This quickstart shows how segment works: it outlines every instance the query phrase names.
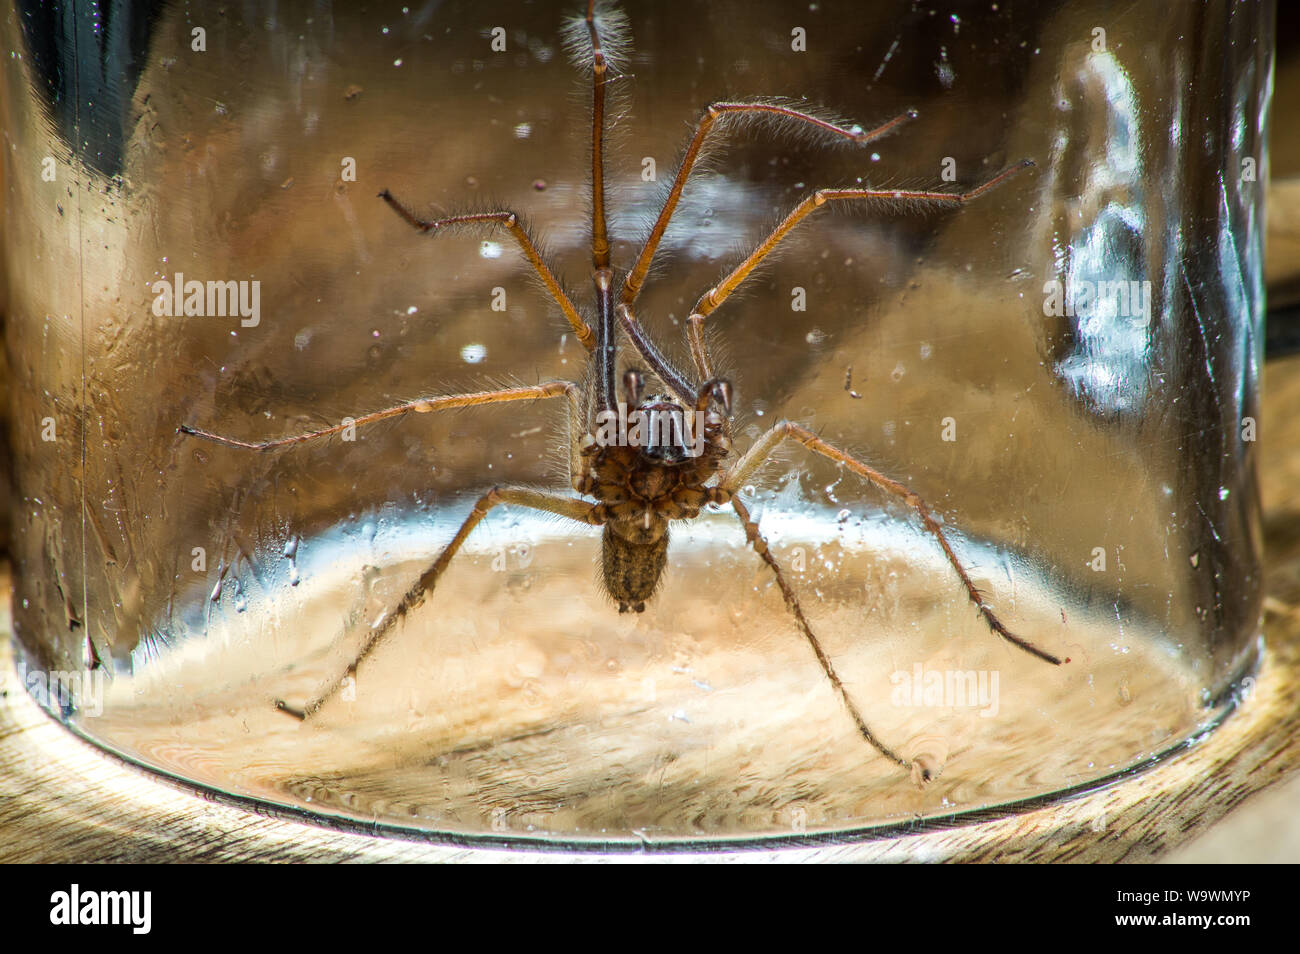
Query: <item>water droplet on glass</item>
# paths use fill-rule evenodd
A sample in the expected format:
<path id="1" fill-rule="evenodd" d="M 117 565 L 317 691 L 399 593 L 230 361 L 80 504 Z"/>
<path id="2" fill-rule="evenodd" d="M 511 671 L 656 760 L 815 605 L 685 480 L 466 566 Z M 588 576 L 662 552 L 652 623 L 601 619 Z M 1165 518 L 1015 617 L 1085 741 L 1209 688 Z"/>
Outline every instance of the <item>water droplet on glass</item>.
<path id="1" fill-rule="evenodd" d="M 947 56 L 946 47 L 940 47 L 940 58 L 936 65 L 936 74 L 939 81 L 942 86 L 947 89 L 951 89 L 955 79 L 954 71 L 948 61 Z"/>
<path id="2" fill-rule="evenodd" d="M 296 586 L 300 583 L 300 577 L 296 562 L 296 557 L 299 541 L 298 537 L 294 535 L 287 540 L 283 550 L 283 556 L 290 561 L 289 581 L 291 585 Z"/>

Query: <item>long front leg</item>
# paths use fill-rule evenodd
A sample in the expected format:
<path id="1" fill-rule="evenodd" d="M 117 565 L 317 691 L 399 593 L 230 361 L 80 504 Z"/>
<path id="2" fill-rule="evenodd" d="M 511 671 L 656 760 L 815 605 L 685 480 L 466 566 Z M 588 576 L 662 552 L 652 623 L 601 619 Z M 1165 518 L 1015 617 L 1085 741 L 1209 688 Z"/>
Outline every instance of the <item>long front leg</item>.
<path id="1" fill-rule="evenodd" d="M 1064 660 L 1039 648 L 1032 643 L 1010 632 L 985 602 L 952 548 L 942 528 L 923 499 L 904 485 L 892 479 L 823 440 L 807 428 L 794 422 L 781 421 L 768 431 L 721 477 L 717 486 L 723 493 L 734 493 L 769 456 L 782 440 L 793 439 L 805 447 L 842 465 L 904 502 L 916 512 L 927 532 L 935 538 L 966 591 L 971 601 L 994 633 L 1026 652 L 1052 665 L 1061 665 Z"/>
<path id="2" fill-rule="evenodd" d="M 791 231 L 813 212 L 832 202 L 863 201 L 898 205 L 912 203 L 920 205 L 958 208 L 990 191 L 1024 169 L 1034 165 L 1033 160 L 1025 159 L 999 173 L 977 187 L 964 193 L 952 193 L 936 191 L 855 189 L 821 189 L 806 198 L 738 265 L 720 282 L 701 296 L 688 319 L 688 333 L 692 355 L 701 378 L 715 377 L 704 336 L 703 327 L 708 316 L 728 299 L 763 260 L 789 235 Z"/>
<path id="3" fill-rule="evenodd" d="M 800 131 L 819 131 L 863 146 L 892 131 L 904 122 L 915 117 L 915 110 L 910 110 L 869 131 L 857 126 L 845 126 L 778 103 L 761 103 L 718 102 L 709 106 L 700 118 L 664 204 L 623 286 L 620 300 L 623 305 L 633 305 L 642 288 L 657 249 L 677 206 L 686 183 L 698 159 L 706 139 L 719 121 L 750 122 L 769 120 L 786 123 Z"/>
<path id="4" fill-rule="evenodd" d="M 424 602 L 470 534 L 493 508 L 502 504 L 511 504 L 551 513 L 590 525 L 601 525 L 605 519 L 605 506 L 526 488 L 493 488 L 478 500 L 454 537 L 393 610 L 382 616 L 370 629 L 353 661 L 303 706 L 295 707 L 282 700 L 276 700 L 276 708 L 300 720 L 305 720 L 316 714 L 355 674 L 359 666 L 409 613 Z"/>
<path id="5" fill-rule="evenodd" d="M 604 137 L 606 94 L 610 65 L 608 54 L 611 52 L 602 41 L 603 28 L 607 25 L 601 21 L 608 17 L 620 21 L 614 28 L 616 33 L 624 22 L 620 12 L 611 10 L 597 10 L 595 0 L 589 0 L 584 17 L 590 46 L 590 60 L 593 88 L 591 137 L 592 191 L 592 256 L 593 270 L 597 272 L 610 269 L 610 244 L 608 239 L 604 171 Z"/>
<path id="6" fill-rule="evenodd" d="M 421 219 L 385 189 L 379 195 L 404 221 L 417 230 L 426 234 L 457 227 L 483 225 L 498 225 L 504 227 L 516 241 L 522 253 L 566 318 L 581 344 L 589 352 L 595 349 L 595 337 L 591 328 L 581 317 L 573 304 L 516 213 L 504 211 L 465 214 L 432 220 Z"/>
<path id="7" fill-rule="evenodd" d="M 257 451 L 264 451 L 338 434 L 352 428 L 411 413 L 424 413 L 513 401 L 544 399 L 568 394 L 572 408 L 577 406 L 579 387 L 569 382 L 555 381 L 540 385 L 435 397 L 421 399 L 369 414 L 318 430 L 275 440 L 260 442 L 249 442 L 219 435 L 186 425 L 181 425 L 177 432 L 223 445 Z"/>
<path id="8" fill-rule="evenodd" d="M 797 622 L 803 635 L 810 645 L 822 669 L 854 721 L 862 737 L 883 756 L 910 772 L 912 765 L 880 741 L 868 725 L 844 686 L 829 657 L 814 633 L 800 606 L 797 596 L 745 506 L 738 497 L 731 496 L 730 503 L 744 527 L 748 543 L 773 571 L 787 607 Z M 930 781 L 929 772 L 925 771 L 920 780 Z"/>
<path id="9" fill-rule="evenodd" d="M 645 332 L 628 305 L 621 304 L 616 307 L 616 313 L 621 326 L 636 350 L 665 385 L 679 401 L 685 404 L 694 403 L 699 387 L 693 385 L 681 373 L 677 371 Z"/>

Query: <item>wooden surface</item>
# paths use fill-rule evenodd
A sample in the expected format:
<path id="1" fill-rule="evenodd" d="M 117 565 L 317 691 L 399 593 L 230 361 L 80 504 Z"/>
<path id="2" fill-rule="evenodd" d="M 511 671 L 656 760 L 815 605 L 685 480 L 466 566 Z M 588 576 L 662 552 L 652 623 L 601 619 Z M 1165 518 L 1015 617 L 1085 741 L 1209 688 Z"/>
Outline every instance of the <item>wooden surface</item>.
<path id="1" fill-rule="evenodd" d="M 567 856 L 533 851 L 478 850 L 366 836 L 268 816 L 205 800 L 107 757 L 59 728 L 17 688 L 5 639 L 0 716 L 0 862 L 324 861 L 559 860 Z M 928 830 L 851 845 L 807 847 L 743 855 L 750 858 L 778 855 L 791 860 L 1150 861 L 1204 831 L 1249 796 L 1293 774 L 1300 763 L 1300 614 L 1292 612 L 1272 620 L 1270 651 L 1252 699 L 1205 742 L 1147 772 L 1094 793 L 1018 815 L 948 829 Z"/>
<path id="2" fill-rule="evenodd" d="M 1300 412 L 1300 357 L 1268 365 L 1262 436 L 1268 557 L 1267 654 L 1251 697 L 1217 732 L 1168 761 L 1097 791 L 1001 818 L 931 825 L 902 834 L 853 844 L 794 846 L 777 851 L 741 853 L 746 860 L 778 855 L 789 860 L 1152 861 L 1204 833 L 1254 794 L 1300 774 Z M 495 860 L 552 861 L 571 857 L 555 853 L 467 848 L 338 831 L 203 798 L 104 755 L 57 726 L 18 688 L 9 648 L 8 601 L 0 620 L 0 862 L 110 861 L 115 862 L 208 861 L 396 861 Z M 1267 835 L 1274 830 L 1267 821 L 1257 827 Z M 7 573 L 0 586 L 9 592 Z"/>

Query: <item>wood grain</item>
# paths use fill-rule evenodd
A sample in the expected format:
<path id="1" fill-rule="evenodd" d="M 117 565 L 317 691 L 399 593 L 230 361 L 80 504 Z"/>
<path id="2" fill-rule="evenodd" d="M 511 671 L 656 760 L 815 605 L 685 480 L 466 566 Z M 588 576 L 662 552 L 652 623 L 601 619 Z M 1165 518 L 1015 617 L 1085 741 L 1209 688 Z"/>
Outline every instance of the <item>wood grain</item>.
<path id="1" fill-rule="evenodd" d="M 368 836 L 275 817 L 202 798 L 104 755 L 57 726 L 17 687 L 7 638 L 0 653 L 0 833 L 0 862 L 149 862 L 204 861 L 347 862 L 499 860 L 542 862 L 573 858 L 563 854 L 470 848 Z M 1300 759 L 1300 615 L 1294 611 L 1272 620 L 1270 651 L 1252 698 L 1205 742 L 1148 771 L 1098 791 L 1020 814 L 948 828 L 932 826 L 906 834 L 854 844 L 809 846 L 740 854 L 745 858 L 778 857 L 793 861 L 1151 861 L 1205 830 L 1253 794 L 1295 773 Z"/>

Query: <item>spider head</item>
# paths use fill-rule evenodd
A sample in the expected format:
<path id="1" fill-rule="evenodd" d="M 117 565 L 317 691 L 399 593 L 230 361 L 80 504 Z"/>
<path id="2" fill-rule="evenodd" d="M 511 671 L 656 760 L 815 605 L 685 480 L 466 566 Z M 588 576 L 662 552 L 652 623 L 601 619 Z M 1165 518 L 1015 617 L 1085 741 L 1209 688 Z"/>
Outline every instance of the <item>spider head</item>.
<path id="1" fill-rule="evenodd" d="M 701 455 L 705 445 L 705 408 L 708 402 L 707 396 L 702 398 L 703 406 L 696 408 L 686 407 L 666 394 L 644 395 L 645 378 L 639 370 L 629 369 L 623 375 L 623 393 L 625 421 L 625 445 L 637 448 L 644 459 L 653 463 L 678 464 Z M 725 394 L 729 401 L 730 393 L 728 387 Z"/>
<path id="2" fill-rule="evenodd" d="M 695 414 L 665 395 L 651 395 L 641 402 L 629 416 L 629 445 L 638 447 L 643 458 L 658 463 L 677 464 L 699 455 L 703 452 L 705 434 L 703 414 Z"/>

